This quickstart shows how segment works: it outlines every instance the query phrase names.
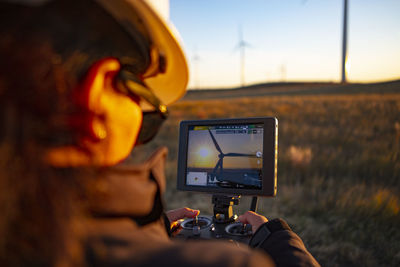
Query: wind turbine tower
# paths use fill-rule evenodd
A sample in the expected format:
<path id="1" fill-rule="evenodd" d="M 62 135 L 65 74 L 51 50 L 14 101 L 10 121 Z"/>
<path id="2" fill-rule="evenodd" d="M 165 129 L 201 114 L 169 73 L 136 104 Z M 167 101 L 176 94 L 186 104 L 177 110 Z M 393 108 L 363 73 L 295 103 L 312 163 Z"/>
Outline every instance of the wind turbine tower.
<path id="1" fill-rule="evenodd" d="M 246 47 L 250 47 L 252 46 L 248 43 L 244 41 L 243 36 L 242 29 L 239 25 L 239 41 L 234 50 L 239 49 L 240 53 L 240 62 L 241 80 L 241 87 L 244 87 L 245 83 L 245 51 Z"/>
<path id="2" fill-rule="evenodd" d="M 341 81 L 342 83 L 346 83 L 347 81 L 347 72 L 346 68 L 347 62 L 347 33 L 348 13 L 348 0 L 344 0 L 343 19 L 343 37 L 342 42 L 343 40 L 342 49 L 342 63 L 341 70 L 342 74 Z"/>
<path id="3" fill-rule="evenodd" d="M 199 64 L 200 58 L 197 51 L 197 47 L 195 47 L 194 52 L 192 59 L 192 60 L 194 67 L 194 83 L 195 89 L 200 89 L 199 80 Z"/>

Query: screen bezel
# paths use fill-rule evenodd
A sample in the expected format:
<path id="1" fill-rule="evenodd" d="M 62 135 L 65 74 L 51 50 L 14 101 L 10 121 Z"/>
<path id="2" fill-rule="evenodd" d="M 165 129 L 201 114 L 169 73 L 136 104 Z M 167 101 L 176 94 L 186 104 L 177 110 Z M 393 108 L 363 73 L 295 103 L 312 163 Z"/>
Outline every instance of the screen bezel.
<path id="1" fill-rule="evenodd" d="M 211 120 L 200 120 L 182 121 L 180 124 L 179 149 L 178 159 L 177 190 L 198 192 L 217 193 L 235 195 L 243 195 L 266 196 L 272 197 L 276 195 L 277 185 L 277 153 L 278 119 L 274 117 L 260 117 L 256 118 L 219 119 Z M 187 170 L 188 138 L 189 128 L 192 126 L 204 126 L 227 125 L 238 125 L 253 124 L 263 124 L 263 164 L 262 189 L 247 189 L 225 188 L 216 188 L 186 185 Z"/>

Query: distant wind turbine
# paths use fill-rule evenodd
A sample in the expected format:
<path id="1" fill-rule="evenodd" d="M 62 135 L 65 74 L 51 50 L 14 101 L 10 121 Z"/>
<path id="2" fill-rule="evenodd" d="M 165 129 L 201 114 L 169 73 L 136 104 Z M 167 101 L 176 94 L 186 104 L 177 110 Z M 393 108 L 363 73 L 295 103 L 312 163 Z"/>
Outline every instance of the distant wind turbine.
<path id="1" fill-rule="evenodd" d="M 197 47 L 195 47 L 194 52 L 192 59 L 192 60 L 194 67 L 194 73 L 195 89 L 200 89 L 199 80 L 199 70 L 198 66 L 199 64 L 200 58 L 197 51 Z"/>
<path id="2" fill-rule="evenodd" d="M 281 82 L 286 82 L 286 75 L 287 71 L 286 68 L 286 64 L 282 64 L 280 69 L 281 75 Z"/>
<path id="3" fill-rule="evenodd" d="M 245 51 L 246 47 L 251 47 L 251 45 L 245 41 L 244 42 L 242 30 L 241 26 L 239 26 L 239 41 L 237 45 L 235 46 L 235 50 L 239 50 L 240 52 L 240 61 L 241 79 L 241 87 L 244 87 L 245 83 Z"/>

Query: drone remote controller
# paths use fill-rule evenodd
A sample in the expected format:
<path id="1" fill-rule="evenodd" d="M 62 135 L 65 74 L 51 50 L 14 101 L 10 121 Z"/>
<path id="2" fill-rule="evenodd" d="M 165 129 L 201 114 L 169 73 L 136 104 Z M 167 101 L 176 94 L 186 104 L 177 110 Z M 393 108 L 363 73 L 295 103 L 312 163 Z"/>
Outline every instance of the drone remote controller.
<path id="1" fill-rule="evenodd" d="M 188 219 L 184 220 L 181 224 L 182 229 L 176 236 L 176 238 L 181 239 L 189 240 L 204 239 L 224 239 L 236 241 L 248 244 L 251 238 L 252 234 L 251 225 L 247 224 L 243 224 L 239 222 L 221 223 L 216 222 L 212 216 L 199 216 L 192 219 Z"/>
<path id="2" fill-rule="evenodd" d="M 225 239 L 248 244 L 252 236 L 252 226 L 249 224 L 244 224 L 237 221 L 237 216 L 233 212 L 233 205 L 239 205 L 240 196 L 213 195 L 212 201 L 214 205 L 214 216 L 197 216 L 194 218 L 183 220 L 180 225 L 182 229 L 176 236 L 176 238 L 183 239 Z M 256 211 L 257 202 L 257 198 L 253 196 L 253 199 L 250 210 Z"/>
<path id="3" fill-rule="evenodd" d="M 188 219 L 181 222 L 181 231 L 175 236 L 180 239 L 228 239 L 248 244 L 252 236 L 251 225 L 244 225 L 236 220 L 237 216 L 233 212 L 233 205 L 239 205 L 240 195 L 272 197 L 276 196 L 277 182 L 278 125 L 276 117 L 261 117 L 257 118 L 221 119 L 216 120 L 182 121 L 180 125 L 180 133 L 178 163 L 178 173 L 177 186 L 178 190 L 197 192 L 204 192 L 213 194 L 212 201 L 214 205 L 214 216 L 200 216 L 192 219 Z M 250 210 L 256 211 L 257 197 L 253 197 L 253 201 Z"/>

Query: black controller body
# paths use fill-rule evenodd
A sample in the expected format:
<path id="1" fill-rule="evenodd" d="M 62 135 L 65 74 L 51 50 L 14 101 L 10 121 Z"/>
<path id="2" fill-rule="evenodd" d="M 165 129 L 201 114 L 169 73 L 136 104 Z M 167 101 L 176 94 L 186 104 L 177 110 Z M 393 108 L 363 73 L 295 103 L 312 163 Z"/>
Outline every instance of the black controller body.
<path id="1" fill-rule="evenodd" d="M 252 236 L 251 225 L 244 225 L 239 222 L 234 222 L 236 221 L 225 223 L 217 222 L 213 216 L 198 216 L 196 223 L 194 219 L 190 219 L 184 220 L 181 224 L 182 230 L 174 237 L 178 239 L 191 240 L 223 239 L 225 240 L 236 241 L 242 243 L 248 244 Z"/>

